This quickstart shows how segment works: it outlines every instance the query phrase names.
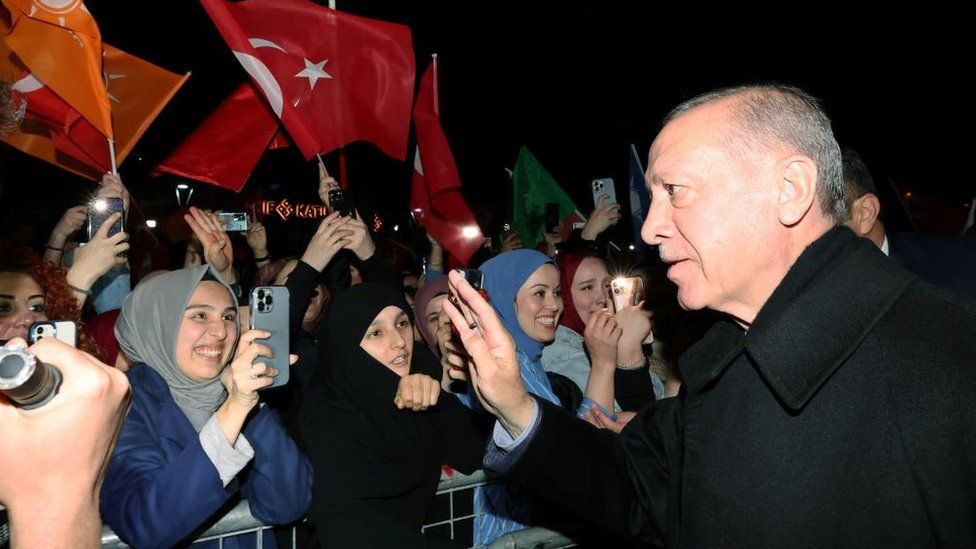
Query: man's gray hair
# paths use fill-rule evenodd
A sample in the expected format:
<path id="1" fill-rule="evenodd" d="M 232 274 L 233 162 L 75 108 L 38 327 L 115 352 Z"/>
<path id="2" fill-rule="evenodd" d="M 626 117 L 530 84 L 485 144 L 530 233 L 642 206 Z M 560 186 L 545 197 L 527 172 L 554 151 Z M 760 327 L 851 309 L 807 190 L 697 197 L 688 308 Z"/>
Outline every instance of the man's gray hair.
<path id="1" fill-rule="evenodd" d="M 841 150 L 833 134 L 830 121 L 816 98 L 795 87 L 774 84 L 737 86 L 708 92 L 681 103 L 668 114 L 664 121 L 665 125 L 686 112 L 709 103 L 730 99 L 731 119 L 743 135 L 731 137 L 735 144 L 748 146 L 751 150 L 771 145 L 785 145 L 813 159 L 818 171 L 817 192 L 823 212 L 837 224 L 847 220 L 847 208 L 845 202 Z"/>

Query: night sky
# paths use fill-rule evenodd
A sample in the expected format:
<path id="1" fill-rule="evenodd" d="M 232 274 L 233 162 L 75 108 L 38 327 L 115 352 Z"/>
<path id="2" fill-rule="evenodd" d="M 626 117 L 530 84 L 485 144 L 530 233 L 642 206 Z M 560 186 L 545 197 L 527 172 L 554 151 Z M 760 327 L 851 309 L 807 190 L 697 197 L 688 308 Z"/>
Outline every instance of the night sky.
<path id="1" fill-rule="evenodd" d="M 594 177 L 614 177 L 618 196 L 626 196 L 627 146 L 634 142 L 643 158 L 664 114 L 682 100 L 718 86 L 772 81 L 796 85 L 822 99 L 841 144 L 858 149 L 871 168 L 891 223 L 897 230 L 910 227 L 894 199 L 889 180 L 962 215 L 975 190 L 972 172 L 967 167 L 971 113 L 968 74 L 972 67 L 970 30 L 962 29 L 960 14 L 887 13 L 870 18 L 815 4 L 773 12 L 716 11 L 701 4 L 677 11 L 646 2 L 600 2 L 584 7 L 524 2 L 379 2 L 339 0 L 338 9 L 411 26 L 420 77 L 433 51 L 439 54 L 441 117 L 469 199 L 476 211 L 505 212 L 509 185 L 504 169 L 513 167 L 519 147 L 526 144 L 585 212 L 593 207 L 588 184 Z M 150 179 L 147 172 L 247 77 L 198 3 L 187 0 L 165 2 L 88 0 L 86 4 L 99 23 L 104 41 L 175 72 L 193 71 L 193 76 L 162 113 L 120 170 L 146 217 L 163 218 L 176 211 L 172 178 Z M 93 185 L 3 146 L 2 226 L 6 228 L 29 221 L 41 232 L 48 231 L 64 209 L 82 201 Z M 367 143 L 347 148 L 349 181 L 363 210 L 378 210 L 390 224 L 405 222 L 412 164 L 389 159 Z M 232 210 L 256 192 L 300 201 L 314 199 L 317 172 L 294 150 L 267 152 L 241 195 L 197 183 L 193 201 L 198 205 Z M 624 242 L 630 229 L 620 227 L 619 238 Z M 46 233 L 33 236 L 42 245 Z M 335 167 L 335 154 L 326 163 Z"/>

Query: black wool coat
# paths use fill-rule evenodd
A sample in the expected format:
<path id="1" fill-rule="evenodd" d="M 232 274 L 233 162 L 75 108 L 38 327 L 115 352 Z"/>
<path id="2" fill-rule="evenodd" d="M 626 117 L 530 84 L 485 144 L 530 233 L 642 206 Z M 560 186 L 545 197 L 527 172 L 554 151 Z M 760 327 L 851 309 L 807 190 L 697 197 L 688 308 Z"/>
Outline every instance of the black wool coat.
<path id="1" fill-rule="evenodd" d="M 543 402 L 540 427 L 505 478 L 621 534 L 672 547 L 976 547 L 976 304 L 922 282 L 893 263 L 871 244 L 844 228 L 835 228 L 806 249 L 746 331 L 732 322 L 720 322 L 683 357 L 683 394 L 647 406 L 618 436 L 598 430 Z"/>

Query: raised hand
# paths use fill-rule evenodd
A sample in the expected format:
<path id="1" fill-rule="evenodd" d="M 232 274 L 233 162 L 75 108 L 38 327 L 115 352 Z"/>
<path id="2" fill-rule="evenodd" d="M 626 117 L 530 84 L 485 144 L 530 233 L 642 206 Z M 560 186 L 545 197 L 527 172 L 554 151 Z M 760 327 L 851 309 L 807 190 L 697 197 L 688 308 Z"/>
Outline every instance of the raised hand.
<path id="1" fill-rule="evenodd" d="M 329 175 L 324 165 L 320 162 L 318 166 L 319 172 L 319 176 L 318 195 L 323 204 L 331 211 L 331 206 L 328 194 L 330 190 L 340 189 L 340 186 L 336 180 Z"/>
<path id="2" fill-rule="evenodd" d="M 57 396 L 40 408 L 29 410 L 16 408 L 0 396 L 0 502 L 7 506 L 11 522 L 11 534 L 22 547 L 97 547 L 101 525 L 99 518 L 99 494 L 103 476 L 123 419 L 128 409 L 129 382 L 124 374 L 53 338 L 45 338 L 29 348 L 38 359 L 58 369 L 63 377 Z M 20 339 L 13 339 L 7 344 L 25 347 L 26 343 Z"/>
<path id="3" fill-rule="evenodd" d="M 245 234 L 245 240 L 256 258 L 268 257 L 267 238 L 267 233 L 265 227 L 258 220 L 252 220 L 249 224 L 248 230 Z"/>
<path id="4" fill-rule="evenodd" d="M 52 231 L 48 244 L 57 247 L 61 247 L 70 235 L 78 230 L 84 225 L 87 218 L 87 206 L 86 205 L 75 206 L 66 210 Z"/>
<path id="5" fill-rule="evenodd" d="M 460 335 L 461 341 L 472 360 L 469 370 L 472 386 L 483 407 L 496 416 L 512 437 L 517 437 L 525 428 L 533 415 L 536 405 L 522 383 L 514 342 L 493 309 L 475 289 L 456 270 L 448 274 L 452 296 L 457 299 L 457 306 L 452 299 L 445 300 L 443 306 Z"/>
<path id="6" fill-rule="evenodd" d="M 595 240 L 604 231 L 618 222 L 621 216 L 620 211 L 620 205 L 616 203 L 609 203 L 609 197 L 605 194 L 600 197 L 596 208 L 591 213 L 581 233 L 581 237 L 585 240 Z"/>
<path id="7" fill-rule="evenodd" d="M 122 217 L 117 211 L 106 219 L 93 236 L 90 242 L 76 250 L 73 263 L 67 274 L 67 283 L 80 291 L 88 291 L 95 282 L 99 278 L 115 266 L 125 264 L 128 258 L 118 256 L 129 249 L 128 236 L 126 232 L 120 232 L 108 237 L 108 230 Z M 80 305 L 84 303 L 85 294 L 77 295 Z"/>
<path id="8" fill-rule="evenodd" d="M 393 402 L 398 409 L 409 409 L 413 411 L 421 411 L 433 406 L 437 403 L 441 388 L 438 381 L 425 374 L 411 374 L 402 377 L 399 383 L 397 392 Z"/>
<path id="9" fill-rule="evenodd" d="M 442 387 L 447 390 L 451 380 L 470 382 L 468 374 L 470 357 L 459 342 L 455 340 L 449 315 L 448 315 L 443 306 L 439 314 L 437 335 L 438 345 L 441 357 L 441 364 L 445 375 L 442 381 Z"/>
<path id="10" fill-rule="evenodd" d="M 357 216 L 354 218 L 349 218 L 346 227 L 351 233 L 349 240 L 344 246 L 347 249 L 353 251 L 360 260 L 364 261 L 370 258 L 375 252 L 375 245 L 370 234 L 368 229 L 357 211 Z"/>
<path id="11" fill-rule="evenodd" d="M 636 347 L 639 348 L 651 332 L 652 326 L 651 316 L 652 312 L 643 309 L 644 301 L 642 301 L 636 305 L 623 307 L 615 315 L 618 324 L 622 330 L 622 334 L 619 343 L 619 349 Z"/>
<path id="12" fill-rule="evenodd" d="M 231 363 L 221 374 L 221 381 L 227 390 L 229 400 L 251 409 L 259 400 L 258 390 L 274 383 L 274 379 L 278 374 L 277 370 L 262 362 L 254 362 L 257 357 L 273 358 L 273 351 L 268 347 L 255 342 L 256 339 L 265 339 L 270 337 L 271 333 L 260 330 L 250 330 L 242 335 L 237 347 L 235 357 Z"/>
<path id="13" fill-rule="evenodd" d="M 339 216 L 338 212 L 333 212 L 323 219 L 310 241 L 303 256 L 302 261 L 319 271 L 323 270 L 340 250 L 349 244 L 354 232 L 347 227 L 351 218 Z"/>
<path id="14" fill-rule="evenodd" d="M 229 284 L 236 282 L 236 276 L 233 271 L 233 249 L 229 237 L 222 227 L 216 214 L 190 206 L 190 213 L 183 216 L 203 246 L 203 252 L 204 260 Z"/>
<path id="15" fill-rule="evenodd" d="M 605 310 L 592 312 L 587 322 L 584 332 L 584 341 L 589 354 L 592 368 L 597 369 L 601 368 L 613 370 L 616 366 L 617 358 L 617 347 L 622 331 L 613 315 Z"/>
<path id="16" fill-rule="evenodd" d="M 121 178 L 117 174 L 105 173 L 102 177 L 99 183 L 99 188 L 96 194 L 96 198 L 121 198 L 123 201 L 123 205 L 126 217 L 130 210 L 130 195 L 127 189 L 122 182 Z"/>

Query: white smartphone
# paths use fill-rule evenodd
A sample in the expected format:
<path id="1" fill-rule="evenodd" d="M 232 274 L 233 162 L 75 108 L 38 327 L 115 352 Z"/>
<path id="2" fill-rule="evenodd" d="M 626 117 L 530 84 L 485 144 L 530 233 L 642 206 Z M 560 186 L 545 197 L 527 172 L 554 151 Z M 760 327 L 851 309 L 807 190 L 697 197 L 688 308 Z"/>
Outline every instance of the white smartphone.
<path id="1" fill-rule="evenodd" d="M 29 328 L 28 337 L 30 345 L 44 338 L 52 337 L 73 347 L 76 347 L 77 339 L 77 330 L 75 322 L 68 320 L 55 320 L 51 321 L 42 321 L 34 322 Z"/>

